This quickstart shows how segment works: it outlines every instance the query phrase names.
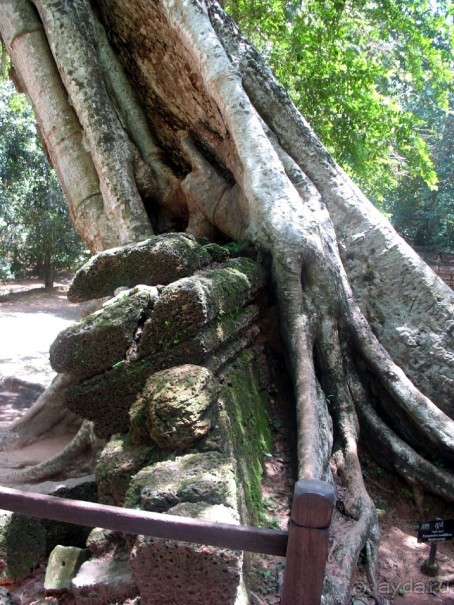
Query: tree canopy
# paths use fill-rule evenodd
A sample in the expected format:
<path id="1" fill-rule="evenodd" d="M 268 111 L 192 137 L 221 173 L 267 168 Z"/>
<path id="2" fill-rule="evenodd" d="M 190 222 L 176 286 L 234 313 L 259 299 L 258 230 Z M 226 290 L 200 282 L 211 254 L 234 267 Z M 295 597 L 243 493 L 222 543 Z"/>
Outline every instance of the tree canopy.
<path id="1" fill-rule="evenodd" d="M 339 162 L 377 205 L 395 217 L 394 223 L 410 242 L 418 229 L 413 220 L 428 222 L 427 200 L 430 199 L 433 238 L 429 242 L 450 246 L 449 227 L 442 216 L 452 212 L 452 198 L 448 209 L 446 171 L 449 161 L 442 166 L 439 141 L 449 112 L 452 81 L 452 28 L 448 1 L 431 2 L 424 0 L 274 0 L 267 2 L 252 0 L 226 0 L 225 6 L 249 38 L 265 55 L 278 79 L 284 84 L 297 106 Z M 405 222 L 406 211 L 413 206 L 413 219 Z M 436 194 L 439 180 L 443 196 Z M 404 190 L 412 193 L 405 199 Z M 441 207 L 435 208 L 434 199 Z"/>

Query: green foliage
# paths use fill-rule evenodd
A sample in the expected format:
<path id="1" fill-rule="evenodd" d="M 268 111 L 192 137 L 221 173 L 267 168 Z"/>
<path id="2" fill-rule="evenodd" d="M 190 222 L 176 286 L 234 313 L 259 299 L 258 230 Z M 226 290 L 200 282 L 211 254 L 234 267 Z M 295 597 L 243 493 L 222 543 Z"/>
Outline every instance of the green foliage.
<path id="1" fill-rule="evenodd" d="M 266 57 L 278 78 L 288 90 L 297 106 L 338 161 L 373 199 L 380 202 L 398 184 L 404 174 L 420 178 L 432 190 L 436 189 L 437 180 L 426 135 L 433 132 L 434 125 L 430 118 L 437 107 L 447 111 L 450 85 L 452 81 L 452 51 L 448 1 L 410 0 L 266 0 L 227 0 L 224 5 L 249 38 Z M 428 111 L 426 116 L 413 109 L 414 99 L 423 96 Z"/>
<path id="2" fill-rule="evenodd" d="M 52 286 L 54 269 L 69 268 L 81 259 L 85 247 L 75 232 L 55 174 L 49 165 L 36 131 L 33 114 L 24 96 L 17 93 L 10 81 L 0 78 L 0 278 L 11 277 L 21 277 L 28 274 L 37 274 L 45 279 L 46 286 Z"/>
<path id="3" fill-rule="evenodd" d="M 392 222 L 401 235 L 413 245 L 433 247 L 440 249 L 454 250 L 454 167 L 452 161 L 454 149 L 454 114 L 442 114 L 439 119 L 439 123 L 436 130 L 437 134 L 431 137 L 430 142 L 433 153 L 434 161 L 440 184 L 436 190 L 430 190 L 421 178 L 409 176 L 404 177 L 392 193 L 383 202 L 383 209 L 391 215 Z"/>

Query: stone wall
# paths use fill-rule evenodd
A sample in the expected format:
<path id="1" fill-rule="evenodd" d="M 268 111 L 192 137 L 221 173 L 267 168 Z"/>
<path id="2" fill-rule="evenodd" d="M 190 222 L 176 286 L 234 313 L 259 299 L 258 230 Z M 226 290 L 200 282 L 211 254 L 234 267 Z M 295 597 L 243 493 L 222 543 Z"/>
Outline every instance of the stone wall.
<path id="1" fill-rule="evenodd" d="M 454 290 L 454 253 L 452 252 L 434 250 L 422 247 L 415 247 L 415 250 L 419 255 L 444 282 Z"/>
<path id="2" fill-rule="evenodd" d="M 53 368 L 79 378 L 66 392 L 68 408 L 93 422 L 95 434 L 106 441 L 95 470 L 100 502 L 228 523 L 255 523 L 260 509 L 260 481 L 264 454 L 269 448 L 267 361 L 257 341 L 261 301 L 268 278 L 260 264 L 248 258 L 230 258 L 226 249 L 215 245 L 206 245 L 189 236 L 173 234 L 97 255 L 77 274 L 69 291 L 72 301 L 112 295 L 119 288 L 124 288 L 102 308 L 60 334 L 51 348 L 50 357 Z M 114 598 L 105 587 L 106 568 L 121 565 L 129 597 L 135 592 L 145 604 L 231 604 L 240 602 L 242 552 L 139 536 L 107 540 L 103 549 L 95 539 L 92 560 L 85 562 L 73 583 L 77 603 L 103 605 Z"/>

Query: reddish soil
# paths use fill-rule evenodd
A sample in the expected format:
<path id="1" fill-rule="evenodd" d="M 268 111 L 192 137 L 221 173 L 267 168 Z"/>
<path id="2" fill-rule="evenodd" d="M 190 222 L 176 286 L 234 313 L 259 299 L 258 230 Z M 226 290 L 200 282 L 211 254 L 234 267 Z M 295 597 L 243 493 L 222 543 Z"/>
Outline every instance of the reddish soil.
<path id="1" fill-rule="evenodd" d="M 439 498 L 413 491 L 400 477 L 388 472 L 376 463 L 363 445 L 360 449 L 360 456 L 368 491 L 378 509 L 381 537 L 376 574 L 376 591 L 374 596 L 362 565 L 358 566 L 352 593 L 351 605 L 454 605 L 454 540 L 438 543 L 436 561 L 439 565 L 439 574 L 431 579 L 419 570 L 429 555 L 430 545 L 417 542 L 417 527 L 420 522 L 437 518 L 454 519 L 454 508 Z M 279 386 L 279 397 L 274 398 L 271 413 L 273 432 L 273 444 L 271 454 L 267 459 L 263 483 L 263 494 L 266 508 L 271 518 L 272 525 L 286 530 L 295 476 L 295 457 L 294 450 L 295 436 L 290 428 L 296 424 L 290 411 L 292 398 L 288 385 L 283 381 Z M 249 578 L 253 592 L 252 605 L 274 605 L 280 602 L 279 592 L 283 578 L 284 560 L 280 558 L 254 555 L 251 559 Z M 282 370 L 277 367 L 277 373 L 282 376 Z"/>

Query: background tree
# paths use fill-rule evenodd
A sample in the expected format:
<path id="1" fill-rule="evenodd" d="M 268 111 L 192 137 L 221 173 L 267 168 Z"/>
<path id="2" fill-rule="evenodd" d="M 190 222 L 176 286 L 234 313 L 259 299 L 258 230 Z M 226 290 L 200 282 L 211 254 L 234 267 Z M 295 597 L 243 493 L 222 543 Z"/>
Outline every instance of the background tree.
<path id="1" fill-rule="evenodd" d="M 98 0 L 95 11 L 87 0 L 0 0 L 0 32 L 21 84 L 33 102 L 42 135 L 61 182 L 77 228 L 93 251 L 173 230 L 185 231 L 215 241 L 248 240 L 269 257 L 272 268 L 272 287 L 280 310 L 280 327 L 294 384 L 298 440 L 298 477 L 333 480 L 343 497 L 343 510 L 335 513 L 332 531 L 333 540 L 324 591 L 326 605 L 349 602 L 350 583 L 359 553 L 365 548 L 371 569 L 377 552 L 378 524 L 374 505 L 364 486 L 357 446 L 360 434 L 380 461 L 403 475 L 409 483 L 453 500 L 454 478 L 448 468 L 454 456 L 454 379 L 452 349 L 452 293 L 411 250 L 330 156 L 256 51 L 214 0 Z M 41 428 L 56 397 L 64 400 L 64 387 L 76 377 L 61 376 L 40 404 Z M 17 428 L 9 430 L 2 444 L 23 442 L 23 430 L 29 440 L 37 425 L 35 412 Z"/>
<path id="2" fill-rule="evenodd" d="M 293 100 L 333 155 L 369 196 L 377 206 L 390 214 L 393 224 L 409 243 L 452 247 L 453 191 L 448 176 L 452 162 L 452 148 L 443 132 L 449 121 L 449 99 L 452 83 L 452 25 L 449 3 L 444 0 L 439 2 L 390 0 L 307 0 L 303 1 L 277 0 L 262 3 L 257 0 L 227 0 L 224 4 L 248 37 L 264 53 L 278 78 L 288 90 Z"/>
<path id="3" fill-rule="evenodd" d="M 0 83 L 0 252 L 1 257 L 0 277 L 12 277 L 19 278 L 31 275 L 42 277 L 47 288 L 52 288 L 55 270 L 70 268 L 82 260 L 85 246 L 75 231 L 55 173 L 49 164 L 39 139 L 32 110 L 25 97 L 16 92 L 11 81 L 1 78 Z"/>
<path id="4" fill-rule="evenodd" d="M 454 250 L 454 176 L 452 159 L 454 155 L 453 143 L 454 139 L 454 119 L 452 113 L 444 113 L 439 115 L 436 124 L 435 131 L 428 140 L 433 153 L 434 165 L 438 178 L 438 186 L 434 189 L 429 188 L 420 176 L 405 175 L 400 180 L 398 184 L 387 196 L 382 205 L 383 209 L 391 215 L 393 224 L 399 233 L 414 246 L 434 247 L 443 250 Z"/>

